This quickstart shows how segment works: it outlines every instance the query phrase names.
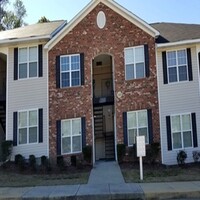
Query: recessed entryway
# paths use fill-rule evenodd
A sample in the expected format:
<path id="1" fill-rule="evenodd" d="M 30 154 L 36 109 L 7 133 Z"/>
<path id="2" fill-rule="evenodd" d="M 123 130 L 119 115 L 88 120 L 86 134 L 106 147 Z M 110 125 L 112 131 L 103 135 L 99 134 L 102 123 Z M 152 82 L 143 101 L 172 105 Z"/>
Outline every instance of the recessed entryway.
<path id="1" fill-rule="evenodd" d="M 115 160 L 115 147 L 114 116 L 114 100 L 113 77 L 112 56 L 103 54 L 96 57 L 93 61 L 93 109 L 94 125 L 93 123 L 94 131 L 94 143 L 95 159 L 96 161 L 101 160 Z"/>

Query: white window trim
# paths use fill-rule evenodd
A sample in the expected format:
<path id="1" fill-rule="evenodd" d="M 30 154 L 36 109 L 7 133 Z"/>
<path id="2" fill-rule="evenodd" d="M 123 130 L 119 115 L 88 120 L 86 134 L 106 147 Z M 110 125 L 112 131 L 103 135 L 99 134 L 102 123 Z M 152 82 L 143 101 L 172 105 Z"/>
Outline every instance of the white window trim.
<path id="1" fill-rule="evenodd" d="M 69 54 L 71 55 L 66 55 L 60 56 L 60 84 L 61 88 L 75 87 L 79 87 L 81 84 L 81 61 L 80 54 Z M 72 70 L 71 67 L 71 57 L 73 57 L 74 56 L 79 56 L 79 70 L 75 69 L 77 70 Z M 61 60 L 61 58 L 65 58 L 63 57 L 68 57 L 69 59 L 69 70 L 67 71 L 62 71 Z M 72 86 L 72 72 L 79 72 L 80 76 L 79 77 L 79 85 Z M 70 82 L 69 86 L 64 87 L 62 84 L 62 73 L 69 73 L 69 84 Z"/>
<path id="2" fill-rule="evenodd" d="M 192 122 L 192 114 L 190 113 L 178 113 L 180 114 L 176 114 L 170 115 L 171 132 L 172 148 L 173 151 L 181 150 L 186 149 L 190 149 L 194 147 L 193 141 L 193 137 Z M 180 120 L 181 118 L 181 142 L 182 148 L 174 148 L 173 145 L 173 141 L 174 143 L 173 138 L 173 134 L 177 132 L 173 132 L 172 129 L 172 117 L 173 117 L 176 116 L 181 116 Z M 183 147 L 184 142 L 183 139 L 183 135 L 182 120 L 182 116 L 184 115 L 190 115 L 190 122 L 191 130 L 187 130 L 190 131 L 191 131 L 191 136 L 192 146 L 190 147 Z"/>
<path id="3" fill-rule="evenodd" d="M 38 50 L 38 46 L 34 45 L 36 46 L 31 46 L 19 47 L 18 50 L 18 80 L 20 80 L 33 79 L 38 78 L 39 70 L 38 68 L 39 62 L 38 58 L 39 60 Z M 33 62 L 37 62 L 37 76 L 31 77 L 29 77 L 29 64 Z M 20 78 L 19 71 L 19 65 L 21 64 L 25 64 L 27 63 L 27 77 L 25 78 Z M 27 62 L 22 62 L 20 64 L 19 59 L 19 51 L 20 49 L 24 49 L 25 47 L 27 50 Z M 30 62 L 29 59 L 29 49 L 35 47 L 37 48 L 37 60 L 33 61 Z"/>
<path id="4" fill-rule="evenodd" d="M 139 45 L 141 46 L 137 46 L 124 48 L 124 54 L 125 70 L 125 80 L 128 81 L 140 79 L 145 78 L 146 71 L 145 62 L 145 55 L 144 53 L 144 58 L 143 60 L 139 62 L 135 62 L 136 59 L 135 58 L 136 58 L 135 53 L 135 49 L 140 48 L 142 47 L 144 52 L 144 45 Z M 136 76 L 136 64 L 137 64 L 140 63 L 144 63 L 144 77 L 138 78 Z M 126 63 L 125 56 L 125 54 L 126 50 L 130 50 L 131 49 L 133 51 L 134 59 L 134 63 L 130 62 L 131 63 Z M 127 74 L 126 71 L 127 71 L 126 67 L 127 69 L 126 65 L 130 65 L 133 64 L 134 66 L 134 77 L 131 79 L 127 79 L 127 75 L 126 77 Z"/>
<path id="5" fill-rule="evenodd" d="M 180 49 L 170 50 L 166 51 L 167 68 L 167 74 L 168 84 L 175 84 L 180 83 L 178 84 L 182 83 L 189 82 L 188 66 L 188 65 L 187 49 L 186 48 L 182 48 L 184 49 Z M 186 68 L 187 76 L 187 80 L 181 81 L 179 79 L 179 74 L 178 67 L 183 65 L 178 65 L 178 57 L 177 52 L 183 50 L 185 50 L 186 54 Z M 173 52 L 174 50 L 176 53 L 176 60 L 177 64 L 173 66 L 168 66 L 168 54 L 169 52 Z M 174 68 L 172 67 L 176 67 L 177 77 L 177 81 L 173 82 L 170 82 L 169 79 L 169 68 Z"/>
<path id="6" fill-rule="evenodd" d="M 62 131 L 61 132 L 61 154 L 64 155 L 70 155 L 75 154 L 82 153 L 82 150 L 74 152 L 72 151 L 73 149 L 73 145 L 72 141 L 73 137 L 78 136 L 80 136 L 80 149 L 82 149 L 82 129 L 81 118 L 70 118 L 72 119 L 67 119 L 61 120 L 61 125 L 62 126 L 62 121 L 63 122 L 68 121 L 70 121 L 70 125 L 71 129 L 70 132 L 71 130 L 70 136 L 64 136 L 64 137 L 62 135 Z M 80 130 L 81 128 L 80 133 L 81 134 L 72 135 L 72 121 L 74 120 L 80 120 Z M 65 153 L 63 152 L 62 141 L 63 138 L 69 138 L 70 138 L 70 143 L 71 145 L 70 150 L 72 150 L 68 153 Z M 62 127 L 61 126 L 61 129 L 62 130 Z"/>
<path id="7" fill-rule="evenodd" d="M 137 136 L 140 136 L 138 135 L 139 131 L 139 128 L 148 128 L 147 129 L 147 143 L 145 144 L 149 144 L 149 134 L 148 119 L 148 111 L 145 109 L 142 110 L 132 111 L 127 112 L 127 114 L 130 113 L 136 113 L 136 119 L 137 127 L 133 127 L 130 129 L 137 129 Z M 140 126 L 140 127 L 137 125 L 139 124 L 138 119 L 138 112 L 144 112 L 142 111 L 146 111 L 147 115 L 147 126 Z M 129 144 L 129 135 L 128 137 L 128 147 L 132 147 L 133 144 Z M 128 133 L 126 134 L 129 134 L 129 130 L 130 130 L 128 127 L 128 119 L 127 122 L 127 131 Z"/>
<path id="8" fill-rule="evenodd" d="M 38 118 L 39 113 L 39 109 L 37 107 L 36 109 L 20 110 L 17 112 L 18 117 L 16 118 L 18 119 L 17 124 L 17 133 L 18 141 L 17 139 L 18 146 L 22 146 L 31 145 L 38 144 L 39 142 L 39 116 Z M 32 127 L 36 127 L 36 126 L 29 126 L 29 123 L 28 125 L 29 121 L 29 115 L 27 115 L 27 124 L 28 126 L 24 127 L 19 127 L 19 113 L 24 112 L 30 113 L 29 112 L 31 111 L 37 111 L 37 137 L 37 142 L 33 143 L 29 143 L 29 128 Z M 19 141 L 19 129 L 22 128 L 27 128 L 27 143 L 25 144 L 20 144 Z"/>

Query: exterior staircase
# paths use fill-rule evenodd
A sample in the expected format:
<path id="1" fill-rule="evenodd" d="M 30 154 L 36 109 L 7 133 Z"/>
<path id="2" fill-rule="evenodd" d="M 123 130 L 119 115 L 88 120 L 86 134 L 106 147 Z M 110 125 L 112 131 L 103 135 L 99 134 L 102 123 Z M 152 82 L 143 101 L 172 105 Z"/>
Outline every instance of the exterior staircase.
<path id="1" fill-rule="evenodd" d="M 5 133 L 6 123 L 6 106 L 5 102 L 0 101 L 0 123 Z"/>
<path id="2" fill-rule="evenodd" d="M 114 142 L 114 133 L 112 132 L 107 132 L 105 135 L 105 156 L 106 160 L 114 160 L 115 158 L 115 152 L 114 145 L 115 147 Z"/>
<path id="3" fill-rule="evenodd" d="M 103 107 L 94 107 L 94 128 L 95 138 L 98 139 L 96 138 L 100 138 L 104 137 L 104 130 L 103 115 Z"/>

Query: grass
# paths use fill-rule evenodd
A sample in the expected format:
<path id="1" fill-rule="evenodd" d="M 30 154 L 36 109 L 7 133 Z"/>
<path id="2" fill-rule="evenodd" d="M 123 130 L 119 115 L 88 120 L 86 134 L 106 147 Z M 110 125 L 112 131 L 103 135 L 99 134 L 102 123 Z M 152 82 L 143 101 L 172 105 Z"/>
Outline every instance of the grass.
<path id="1" fill-rule="evenodd" d="M 147 182 L 145 183 L 154 182 L 168 182 L 187 181 L 199 181 L 200 179 L 200 165 L 187 165 L 183 167 L 175 166 L 170 167 L 158 166 L 153 166 L 155 167 L 149 166 L 144 166 L 144 171 L 143 169 L 144 175 L 144 179 L 142 182 Z M 131 166 L 121 166 L 122 173 L 126 182 L 128 183 L 133 182 L 141 182 L 140 180 L 140 175 L 139 166 L 135 166 L 131 168 Z"/>
<path id="2" fill-rule="evenodd" d="M 5 168 L 1 167 L 0 170 L 0 187 L 22 187 L 43 186 L 64 185 L 85 184 L 89 181 L 88 180 L 91 168 L 91 167 L 86 166 L 85 168 L 84 166 L 80 169 L 79 169 L 75 167 L 68 167 L 62 171 L 58 169 L 51 170 L 50 172 L 41 171 L 34 172 L 29 169 L 26 168 L 25 170 L 20 170 L 13 164 Z"/>

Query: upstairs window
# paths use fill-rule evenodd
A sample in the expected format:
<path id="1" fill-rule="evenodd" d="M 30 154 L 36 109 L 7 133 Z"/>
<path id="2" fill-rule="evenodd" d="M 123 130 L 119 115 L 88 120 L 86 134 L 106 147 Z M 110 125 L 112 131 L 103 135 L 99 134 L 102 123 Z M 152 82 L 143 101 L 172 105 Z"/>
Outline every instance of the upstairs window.
<path id="1" fill-rule="evenodd" d="M 40 46 L 25 47 L 21 48 L 15 48 L 14 51 L 14 80 L 23 79 L 33 78 L 38 77 L 42 77 L 43 75 L 43 52 L 42 45 L 38 45 Z"/>
<path id="2" fill-rule="evenodd" d="M 188 80 L 188 74 L 187 57 L 186 50 L 184 49 L 185 50 L 171 51 L 167 52 L 167 61 L 168 75 L 168 79 L 169 83 L 174 82 L 184 81 Z"/>
<path id="3" fill-rule="evenodd" d="M 148 50 L 148 46 L 146 45 L 142 45 L 144 46 L 141 46 L 125 48 L 124 52 L 125 56 L 125 79 L 128 80 L 143 78 L 146 76 L 147 78 L 149 75 L 149 67 Z"/>
<path id="4" fill-rule="evenodd" d="M 19 79 L 29 78 L 36 77 L 37 77 L 38 71 L 38 53 L 37 47 L 30 47 L 28 48 L 19 48 L 19 55 L 18 53 L 19 59 L 19 70 L 18 75 L 19 73 Z"/>
<path id="5" fill-rule="evenodd" d="M 189 48 L 187 49 L 176 50 L 172 51 L 162 52 L 163 68 L 163 76 L 164 84 L 179 82 L 186 81 L 192 81 L 193 79 L 192 68 L 191 49 Z"/>
<path id="6" fill-rule="evenodd" d="M 61 86 L 62 88 L 65 87 L 79 86 L 80 84 L 80 55 L 78 54 L 74 55 L 72 55 L 62 56 L 60 58 L 61 76 Z"/>
<path id="7" fill-rule="evenodd" d="M 76 54 L 57 56 L 56 59 L 56 84 L 57 88 L 65 88 L 77 86 L 84 85 L 84 54 L 82 53 L 80 54 Z"/>

